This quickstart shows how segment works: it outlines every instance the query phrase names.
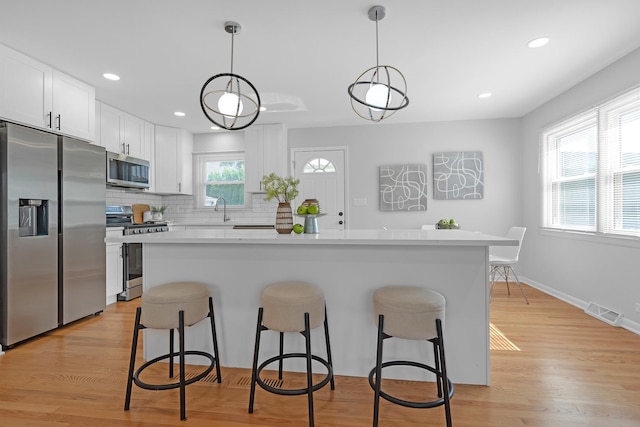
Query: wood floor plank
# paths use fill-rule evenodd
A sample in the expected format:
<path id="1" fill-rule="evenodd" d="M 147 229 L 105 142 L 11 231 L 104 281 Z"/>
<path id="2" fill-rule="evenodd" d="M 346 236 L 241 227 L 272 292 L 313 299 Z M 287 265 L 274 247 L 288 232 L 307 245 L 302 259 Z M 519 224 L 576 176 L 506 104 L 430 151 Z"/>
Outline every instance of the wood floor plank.
<path id="1" fill-rule="evenodd" d="M 275 396 L 258 389 L 254 414 L 247 414 L 249 387 L 245 379 L 251 375 L 248 370 L 223 367 L 223 383 L 203 382 L 187 387 L 187 422 L 179 422 L 179 396 L 177 390 L 151 391 L 134 388 L 130 411 L 123 411 L 126 377 L 134 316 L 139 300 L 110 305 L 102 315 L 85 319 L 17 346 L 0 357 L 0 426 L 98 426 L 210 426 L 233 427 L 258 426 L 304 426 L 307 421 L 306 396 Z M 640 421 L 640 337 L 620 328 L 610 326 L 561 301 L 525 285 L 525 291 L 532 304 L 527 305 L 516 287 L 509 296 L 503 284 L 496 284 L 491 305 L 491 323 L 511 342 L 521 350 L 491 350 L 491 387 L 456 385 L 451 407 L 454 426 L 541 427 L 601 426 L 638 427 Z M 366 378 L 336 377 L 336 390 L 322 389 L 314 394 L 317 426 L 359 427 L 371 425 L 373 394 Z M 380 426 L 444 426 L 444 408 L 425 410 L 406 408 L 381 401 Z M 417 396 L 431 385 L 409 381 L 389 381 L 387 386 L 406 396 Z M 301 380 L 300 374 L 287 373 L 289 385 Z"/>

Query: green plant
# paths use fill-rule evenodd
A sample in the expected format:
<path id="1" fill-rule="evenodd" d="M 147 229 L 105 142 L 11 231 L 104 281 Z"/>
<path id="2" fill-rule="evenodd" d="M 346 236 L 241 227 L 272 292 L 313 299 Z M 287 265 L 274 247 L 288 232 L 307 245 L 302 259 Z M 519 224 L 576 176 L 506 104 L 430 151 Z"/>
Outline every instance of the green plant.
<path id="1" fill-rule="evenodd" d="M 269 201 L 275 197 L 279 203 L 288 203 L 298 195 L 298 191 L 297 187 L 300 181 L 290 176 L 282 178 L 274 173 L 263 176 L 263 185 L 266 195 L 265 200 Z"/>
<path id="2" fill-rule="evenodd" d="M 164 214 L 167 208 L 167 206 L 152 206 L 151 208 L 151 212 L 154 213 L 159 213 Z"/>

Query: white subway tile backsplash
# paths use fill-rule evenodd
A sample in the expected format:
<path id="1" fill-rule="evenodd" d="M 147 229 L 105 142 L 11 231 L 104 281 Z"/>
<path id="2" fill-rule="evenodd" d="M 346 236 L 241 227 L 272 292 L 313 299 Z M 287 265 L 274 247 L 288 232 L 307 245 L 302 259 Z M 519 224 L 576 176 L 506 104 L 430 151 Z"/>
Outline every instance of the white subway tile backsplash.
<path id="1" fill-rule="evenodd" d="M 106 205 L 119 204 L 127 205 L 138 204 L 147 204 L 151 206 L 166 206 L 167 208 L 164 214 L 164 219 L 180 223 L 214 223 L 223 222 L 223 214 L 222 207 L 218 210 L 202 208 L 194 208 L 193 196 L 177 195 L 159 195 L 140 192 L 111 189 L 107 189 L 106 194 Z M 264 194 L 251 194 L 250 208 L 242 209 L 228 208 L 227 215 L 235 223 L 241 222 L 248 224 L 273 224 L 275 221 L 277 202 L 273 201 L 268 202 L 264 201 Z"/>

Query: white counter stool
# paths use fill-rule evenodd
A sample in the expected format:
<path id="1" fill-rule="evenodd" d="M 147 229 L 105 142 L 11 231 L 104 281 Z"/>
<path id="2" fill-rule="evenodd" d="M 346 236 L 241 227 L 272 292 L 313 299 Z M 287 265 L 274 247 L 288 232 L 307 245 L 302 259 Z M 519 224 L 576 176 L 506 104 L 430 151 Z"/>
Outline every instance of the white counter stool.
<path id="1" fill-rule="evenodd" d="M 376 365 L 369 374 L 369 382 L 374 391 L 374 427 L 378 425 L 379 408 L 380 396 L 388 401 L 402 406 L 414 408 L 431 408 L 444 405 L 447 426 L 451 427 L 450 399 L 453 395 L 453 385 L 447 375 L 442 329 L 445 316 L 445 308 L 446 302 L 444 296 L 437 292 L 416 286 L 388 286 L 376 290 L 373 297 L 375 312 L 378 323 L 377 354 Z M 382 369 L 390 366 L 408 366 L 420 368 L 435 374 L 438 398 L 429 401 L 415 402 L 400 399 L 382 391 Z M 393 337 L 414 340 L 425 340 L 432 343 L 434 354 L 434 366 L 412 361 L 398 360 L 382 362 L 384 340 Z"/>
<path id="2" fill-rule="evenodd" d="M 124 410 L 129 410 L 133 382 L 140 388 L 151 390 L 164 390 L 180 388 L 180 420 L 186 420 L 185 396 L 185 387 L 205 377 L 216 367 L 217 382 L 221 383 L 221 378 L 213 302 L 207 286 L 201 283 L 189 282 L 178 282 L 161 285 L 144 291 L 141 300 L 141 307 L 137 308 L 135 321 Z M 169 353 L 155 358 L 146 362 L 134 372 L 139 330 L 146 329 L 169 329 Z M 193 350 L 185 350 L 185 326 L 191 326 L 207 318 L 210 318 L 214 354 Z M 147 383 L 141 380 L 140 376 L 144 370 L 162 360 L 169 359 L 169 379 L 174 377 L 174 356 L 179 356 L 179 377 L 177 382 L 154 384 Z M 202 372 L 185 380 L 185 355 L 200 356 L 209 359 L 209 363 Z M 178 329 L 179 339 L 179 352 L 174 352 L 174 329 Z"/>
<path id="3" fill-rule="evenodd" d="M 315 285 L 303 282 L 277 282 L 268 286 L 263 290 L 258 315 L 251 383 L 250 398 L 248 412 L 253 413 L 256 384 L 266 391 L 281 395 L 308 395 L 309 426 L 314 426 L 313 392 L 323 387 L 328 383 L 333 391 L 335 388 L 325 301 L 323 291 Z M 268 384 L 261 377 L 262 370 L 269 365 L 278 361 L 278 378 L 282 381 L 283 360 L 291 358 L 306 358 L 307 387 L 298 389 L 282 389 Z M 259 350 L 261 333 L 267 330 L 278 331 L 280 336 L 279 355 L 269 358 L 258 366 Z M 300 333 L 305 337 L 306 349 L 305 353 L 284 353 L 284 332 L 295 332 Z M 311 329 L 324 325 L 326 349 L 327 355 L 325 359 L 311 353 Z M 312 370 L 312 360 L 319 362 L 327 369 L 327 373 L 323 380 L 313 385 Z"/>

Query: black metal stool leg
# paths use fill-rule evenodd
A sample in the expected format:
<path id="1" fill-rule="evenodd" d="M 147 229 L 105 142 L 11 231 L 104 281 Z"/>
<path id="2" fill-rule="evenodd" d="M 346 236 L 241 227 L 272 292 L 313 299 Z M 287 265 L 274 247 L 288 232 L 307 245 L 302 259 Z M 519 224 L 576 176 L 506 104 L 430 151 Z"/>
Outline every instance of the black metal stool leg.
<path id="1" fill-rule="evenodd" d="M 384 322 L 384 315 L 379 315 L 378 330 L 377 345 L 376 368 L 376 377 L 374 395 L 374 412 L 373 427 L 377 427 L 378 425 L 381 382 L 382 361 L 384 334 L 383 336 Z"/>
<path id="2" fill-rule="evenodd" d="M 181 420 L 186 420 L 185 377 L 185 358 L 184 315 L 184 311 L 180 309 L 179 314 L 179 358 L 180 380 L 180 416 Z"/>
<path id="3" fill-rule="evenodd" d="M 258 363 L 259 348 L 260 342 L 260 337 L 262 329 L 263 308 L 261 306 L 258 311 L 258 317 L 257 322 L 255 342 L 254 351 L 254 355 L 252 369 L 252 373 L 250 393 L 250 398 L 248 410 L 248 413 L 253 413 L 254 401 L 255 394 Z"/>
<path id="4" fill-rule="evenodd" d="M 213 347 L 216 366 L 216 372 L 217 382 L 221 383 L 222 379 L 221 378 L 220 361 L 218 347 L 215 319 L 214 313 L 213 302 L 212 297 L 209 297 L 209 315 L 211 324 L 212 332 Z"/>
<path id="5" fill-rule="evenodd" d="M 312 363 L 311 346 L 310 321 L 308 311 L 304 315 L 305 330 L 304 332 L 306 347 L 306 356 L 307 378 L 307 386 L 309 421 L 309 427 L 314 427 L 314 416 L 313 393 Z"/>
<path id="6" fill-rule="evenodd" d="M 170 329 L 169 332 L 169 355 L 170 353 L 169 362 L 169 378 L 173 378 L 174 376 L 174 329 Z"/>
<path id="7" fill-rule="evenodd" d="M 327 356 L 327 360 L 333 371 L 333 368 L 330 342 L 329 335 L 328 320 L 326 306 L 325 304 L 325 317 L 324 326 L 326 346 Z M 335 390 L 335 386 L 334 377 L 332 371 L 330 382 L 330 386 L 331 390 Z"/>
<path id="8" fill-rule="evenodd" d="M 137 350 L 139 329 L 140 329 L 141 309 L 139 306 L 136 311 L 135 321 L 133 334 L 129 369 L 126 392 L 124 410 L 130 410 L 130 404 L 132 388 L 133 378 L 135 366 L 135 362 Z"/>
<path id="9" fill-rule="evenodd" d="M 442 324 L 440 319 L 436 319 L 436 326 L 437 330 L 438 338 L 437 337 L 440 358 L 441 372 L 444 404 L 445 408 L 445 412 L 447 427 L 451 427 L 452 425 L 450 403 L 450 396 L 449 381 L 446 369 L 446 365 L 444 349 L 444 343 L 442 329 Z"/>
<path id="10" fill-rule="evenodd" d="M 442 379 L 440 363 L 439 350 L 437 343 L 437 340 L 429 340 L 433 343 L 434 363 L 434 367 L 436 371 L 436 376 L 437 392 L 438 397 L 442 397 Z"/>
<path id="11" fill-rule="evenodd" d="M 283 369 L 283 359 L 282 357 L 284 353 L 284 332 L 280 332 L 279 335 L 280 340 L 279 341 L 279 352 L 280 358 L 279 362 L 278 375 L 278 379 L 282 381 Z"/>

